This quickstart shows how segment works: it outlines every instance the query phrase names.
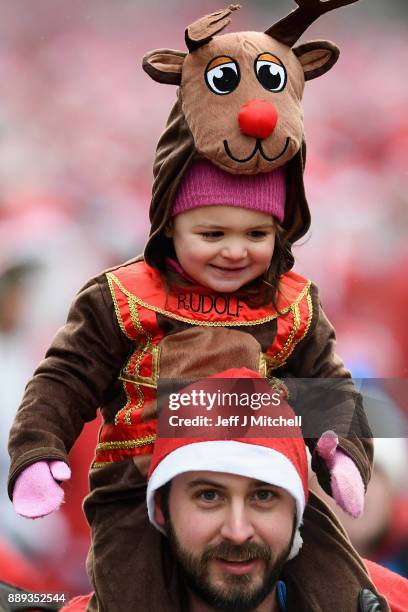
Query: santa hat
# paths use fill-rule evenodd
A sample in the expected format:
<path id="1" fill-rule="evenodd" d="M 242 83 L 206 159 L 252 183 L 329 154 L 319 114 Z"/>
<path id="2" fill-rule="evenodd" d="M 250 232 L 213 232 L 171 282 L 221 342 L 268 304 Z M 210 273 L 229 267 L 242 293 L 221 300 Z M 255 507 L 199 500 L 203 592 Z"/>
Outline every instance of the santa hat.
<path id="1" fill-rule="evenodd" d="M 224 436 L 219 439 L 193 438 L 171 438 L 159 437 L 156 442 L 149 472 L 149 480 L 147 490 L 147 503 L 149 519 L 156 528 L 165 533 L 162 527 L 155 521 L 154 512 L 156 491 L 177 476 L 191 470 L 220 472 L 243 476 L 280 487 L 288 492 L 296 501 L 296 532 L 292 548 L 288 559 L 295 557 L 302 545 L 302 539 L 299 531 L 308 494 L 308 467 L 304 440 L 299 429 L 292 428 L 290 437 L 277 437 L 261 438 L 251 436 L 251 430 L 248 431 L 248 437 L 235 438 L 230 435 L 228 440 Z M 241 370 L 231 370 L 216 376 L 216 378 L 242 377 Z M 296 416 L 286 402 L 279 410 L 287 415 Z M 183 390 L 184 392 L 198 387 L 199 382 Z M 263 378 L 258 374 L 251 371 L 251 378 Z"/>

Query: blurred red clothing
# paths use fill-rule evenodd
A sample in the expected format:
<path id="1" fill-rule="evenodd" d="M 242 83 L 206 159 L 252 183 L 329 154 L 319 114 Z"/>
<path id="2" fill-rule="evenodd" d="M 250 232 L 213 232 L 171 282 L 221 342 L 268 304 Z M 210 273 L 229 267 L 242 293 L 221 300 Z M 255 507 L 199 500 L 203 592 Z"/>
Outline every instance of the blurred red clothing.
<path id="1" fill-rule="evenodd" d="M 47 590 L 47 583 L 42 574 L 31 565 L 29 561 L 25 559 L 22 555 L 13 550 L 1 540 L 0 543 L 0 580 L 31 591 L 39 592 Z"/>
<path id="2" fill-rule="evenodd" d="M 86 611 L 87 606 L 92 596 L 92 593 L 84 596 L 78 596 L 73 599 L 65 606 L 59 612 L 82 612 Z"/>
<path id="3" fill-rule="evenodd" d="M 366 566 L 369 574 L 379 593 L 383 594 L 386 598 L 392 612 L 406 612 L 408 608 L 408 580 L 389 570 L 369 560 L 364 560 Z"/>

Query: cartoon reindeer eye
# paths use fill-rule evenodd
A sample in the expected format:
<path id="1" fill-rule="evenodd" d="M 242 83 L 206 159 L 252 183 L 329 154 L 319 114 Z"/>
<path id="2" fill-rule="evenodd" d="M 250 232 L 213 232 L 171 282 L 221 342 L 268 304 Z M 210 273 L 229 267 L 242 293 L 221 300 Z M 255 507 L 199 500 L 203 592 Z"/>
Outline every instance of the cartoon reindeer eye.
<path id="1" fill-rule="evenodd" d="M 282 91 L 286 85 L 287 77 L 286 71 L 281 61 L 277 57 L 270 53 L 263 53 L 255 60 L 255 72 L 258 80 L 264 88 L 270 91 L 277 92 Z"/>
<path id="2" fill-rule="evenodd" d="M 235 90 L 239 83 L 240 79 L 240 73 L 238 63 L 230 57 L 226 56 L 220 56 L 210 61 L 205 70 L 205 79 L 208 86 L 212 92 L 221 95 L 226 95 Z"/>

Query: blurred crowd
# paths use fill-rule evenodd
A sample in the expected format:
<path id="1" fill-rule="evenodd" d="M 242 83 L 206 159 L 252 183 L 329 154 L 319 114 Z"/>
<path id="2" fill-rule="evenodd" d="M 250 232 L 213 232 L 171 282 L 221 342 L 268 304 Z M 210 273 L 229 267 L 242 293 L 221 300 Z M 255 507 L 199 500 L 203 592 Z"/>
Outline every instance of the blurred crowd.
<path id="1" fill-rule="evenodd" d="M 0 400 L 0 578 L 38 590 L 68 591 L 72 595 L 89 590 L 84 567 L 89 535 L 81 510 L 98 424 L 89 423 L 71 454 L 73 477 L 66 487 L 66 501 L 61 512 L 34 522 L 15 516 L 5 490 L 8 465 L 6 436 L 26 383 L 58 327 L 63 324 L 71 298 L 89 277 L 142 251 L 148 231 L 148 214 L 154 150 L 176 92 L 173 87 L 155 84 L 141 70 L 141 57 L 152 47 L 183 48 L 184 27 L 199 16 L 223 6 L 214 0 L 151 2 L 149 8 L 128 0 L 67 3 L 44 0 L 32 4 L 10 3 L 0 9 Z M 362 5 L 354 16 L 324 17 L 309 32 L 307 38 L 333 38 L 343 51 L 338 65 L 327 75 L 306 84 L 304 103 L 308 150 L 306 185 L 313 221 L 310 236 L 295 248 L 296 270 L 320 285 L 322 302 L 338 333 L 338 351 L 357 378 L 408 380 L 407 272 L 408 268 L 408 86 L 403 75 L 408 62 L 407 23 L 382 17 Z M 359 551 L 408 576 L 408 496 L 406 439 L 401 438 L 377 444 L 377 462 L 365 520 L 347 527 Z M 264 29 L 292 7 L 289 1 L 272 6 L 248 1 L 234 19 L 234 29 Z M 403 383 L 380 388 L 388 414 L 381 416 L 406 430 L 408 407 Z M 373 507 L 384 512 L 371 521 Z M 396 427 L 385 434 L 397 438 Z M 397 459 L 385 466 L 384 456 Z"/>

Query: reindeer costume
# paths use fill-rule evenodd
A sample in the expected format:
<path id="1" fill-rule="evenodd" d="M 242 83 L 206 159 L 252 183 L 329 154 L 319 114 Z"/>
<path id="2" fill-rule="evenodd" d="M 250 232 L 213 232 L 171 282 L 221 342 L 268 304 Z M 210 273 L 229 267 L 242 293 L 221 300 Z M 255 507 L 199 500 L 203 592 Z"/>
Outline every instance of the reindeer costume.
<path id="1" fill-rule="evenodd" d="M 216 36 L 229 22 L 236 5 L 201 19 L 185 30 L 189 53 L 165 50 L 154 51 L 144 58 L 144 70 L 158 82 L 180 85 L 177 100 L 157 148 L 151 209 L 151 234 L 143 256 L 92 279 L 79 293 L 71 308 L 67 324 L 59 332 L 27 388 L 10 435 L 11 467 L 9 481 L 10 497 L 19 475 L 34 462 L 60 460 L 68 463 L 68 453 L 86 421 L 93 419 L 99 406 L 104 420 L 90 477 L 91 492 L 83 505 L 92 530 L 92 553 L 87 561 L 96 596 L 88 609 L 109 612 L 128 610 L 181 610 L 175 576 L 158 533 L 148 525 L 145 503 L 146 475 L 156 434 L 156 390 L 158 378 L 202 378 L 232 367 L 248 367 L 265 375 L 341 378 L 347 391 L 354 395 L 349 373 L 334 353 L 334 331 L 322 312 L 316 287 L 288 269 L 282 277 L 278 301 L 279 313 L 269 308 L 246 308 L 244 322 L 231 307 L 204 314 L 187 309 L 176 290 L 166 294 L 161 276 L 166 248 L 164 232 L 180 181 L 194 158 L 204 157 L 223 170 L 236 174 L 267 172 L 284 165 L 286 172 L 286 203 L 283 224 L 292 244 L 307 232 L 311 220 L 303 186 L 303 170 L 305 155 L 301 103 L 304 81 L 319 76 L 331 68 L 340 53 L 331 42 L 317 41 L 290 48 L 303 32 L 321 13 L 356 0 L 319 1 L 303 0 L 298 9 L 264 33 L 244 32 Z M 312 495 L 304 516 L 303 539 L 305 543 L 299 556 L 286 565 L 289 609 L 327 612 L 340 604 L 342 610 L 354 610 L 362 587 L 375 590 L 360 559 L 352 549 L 342 528 L 323 503 Z M 358 400 L 350 399 L 336 423 L 332 411 L 321 415 L 323 430 L 332 428 L 341 436 L 339 447 L 354 460 L 366 485 L 369 480 L 372 452 L 367 424 Z M 330 493 L 330 481 L 327 466 L 314 451 L 315 439 L 308 441 L 320 483 Z M 323 585 L 315 583 L 316 567 L 327 577 Z M 202 295 L 202 288 L 192 288 L 195 297 Z"/>

